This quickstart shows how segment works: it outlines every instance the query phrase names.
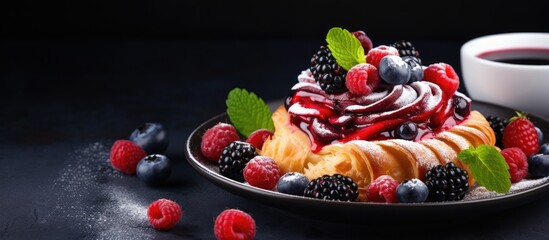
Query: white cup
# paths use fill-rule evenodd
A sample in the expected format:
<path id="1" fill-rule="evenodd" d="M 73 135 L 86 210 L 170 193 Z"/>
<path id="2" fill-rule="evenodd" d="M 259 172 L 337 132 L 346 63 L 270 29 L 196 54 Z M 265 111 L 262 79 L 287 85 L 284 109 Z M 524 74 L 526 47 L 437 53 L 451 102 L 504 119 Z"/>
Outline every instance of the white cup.
<path id="1" fill-rule="evenodd" d="M 512 108 L 517 111 L 535 114 L 549 119 L 549 33 L 533 32 L 519 32 L 515 33 L 504 33 L 485 36 L 473 39 L 461 46 L 461 65 L 463 82 L 469 96 L 474 100 L 482 101 Z M 519 59 L 532 58 L 539 59 L 534 63 L 520 60 Z M 511 59 L 515 62 L 511 63 L 501 62 L 500 59 Z M 523 63 L 514 63 L 519 61 Z"/>

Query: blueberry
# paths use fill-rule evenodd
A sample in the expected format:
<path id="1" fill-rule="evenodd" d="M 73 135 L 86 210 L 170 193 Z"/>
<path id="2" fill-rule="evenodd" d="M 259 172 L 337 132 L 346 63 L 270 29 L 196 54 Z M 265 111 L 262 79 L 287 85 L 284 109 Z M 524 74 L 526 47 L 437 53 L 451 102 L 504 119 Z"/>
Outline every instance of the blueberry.
<path id="1" fill-rule="evenodd" d="M 308 178 L 304 175 L 300 173 L 296 172 L 289 172 L 287 173 L 286 173 L 278 180 L 277 185 L 277 191 L 283 193 L 300 196 L 303 196 L 305 188 L 306 188 L 309 182 Z"/>
<path id="2" fill-rule="evenodd" d="M 408 82 L 409 83 L 423 80 L 424 74 L 423 68 L 420 63 L 419 59 L 413 56 L 405 56 L 401 59 L 405 62 L 410 66 L 411 70 L 411 74 L 410 79 Z"/>
<path id="3" fill-rule="evenodd" d="M 405 180 L 398 185 L 396 189 L 396 195 L 399 202 L 404 203 L 418 203 L 426 201 L 429 194 L 428 188 L 425 183 L 420 180 L 416 178 L 409 180 Z"/>
<path id="4" fill-rule="evenodd" d="M 541 154 L 535 154 L 530 157 L 528 161 L 528 165 L 529 171 L 534 177 L 545 177 L 549 176 L 549 155 Z"/>
<path id="5" fill-rule="evenodd" d="M 535 128 L 538 134 L 538 139 L 539 143 L 543 142 L 543 137 L 544 139 L 543 133 L 539 127 L 535 126 Z"/>
<path id="6" fill-rule="evenodd" d="M 399 126 L 395 131 L 395 134 L 396 136 L 406 140 L 411 140 L 415 138 L 417 136 L 418 132 L 418 128 L 416 123 L 408 121 Z"/>
<path id="7" fill-rule="evenodd" d="M 453 99 L 454 115 L 458 120 L 462 120 L 469 115 L 471 111 L 471 107 L 469 101 L 468 102 L 465 98 L 458 96 L 454 96 Z"/>
<path id="8" fill-rule="evenodd" d="M 546 155 L 549 155 L 549 143 L 545 143 L 541 145 L 539 151 L 539 153 Z"/>
<path id="9" fill-rule="evenodd" d="M 165 182 L 169 177 L 171 173 L 171 163 L 169 159 L 165 155 L 159 154 L 151 154 L 140 160 L 137 166 L 136 173 L 139 179 L 148 184 L 152 186 L 156 186 L 161 184 Z"/>
<path id="10" fill-rule="evenodd" d="M 141 126 L 133 131 L 128 139 L 134 142 L 138 145 L 142 147 L 148 154 L 163 154 L 168 147 L 169 141 L 167 133 L 162 124 L 158 123 L 146 123 Z"/>
<path id="11" fill-rule="evenodd" d="M 392 55 L 387 55 L 380 60 L 379 67 L 379 75 L 386 83 L 394 85 L 402 84 L 406 84 L 410 80 L 412 71 L 410 65 L 403 61 L 400 56 Z"/>

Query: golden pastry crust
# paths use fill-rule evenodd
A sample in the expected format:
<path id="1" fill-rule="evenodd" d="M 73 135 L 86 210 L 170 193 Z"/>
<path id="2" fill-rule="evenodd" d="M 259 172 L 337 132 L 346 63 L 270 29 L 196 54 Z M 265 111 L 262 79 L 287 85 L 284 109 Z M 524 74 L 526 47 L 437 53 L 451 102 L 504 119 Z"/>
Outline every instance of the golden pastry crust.
<path id="1" fill-rule="evenodd" d="M 302 172 L 311 180 L 326 174 L 330 175 L 338 173 L 351 177 L 359 187 L 360 199 L 365 200 L 364 190 L 370 182 L 382 175 L 386 174 L 391 176 L 399 182 L 405 179 L 418 178 L 423 180 L 425 172 L 431 167 L 440 163 L 455 162 L 459 167 L 469 170 L 466 164 L 457 158 L 458 153 L 470 146 L 477 146 L 483 144 L 494 145 L 496 139 L 493 131 L 485 117 L 479 111 L 472 111 L 469 117 L 460 124 L 438 134 L 434 138 L 417 142 L 396 139 L 377 141 L 354 140 L 343 144 L 332 144 L 324 147 L 317 153 L 311 152 L 311 143 L 307 135 L 297 127 L 290 123 L 290 116 L 284 106 L 280 106 L 273 114 L 273 118 L 275 129 L 274 135 L 264 143 L 261 154 L 273 158 L 283 172 Z M 469 176 L 470 187 L 474 182 L 473 176 Z"/>

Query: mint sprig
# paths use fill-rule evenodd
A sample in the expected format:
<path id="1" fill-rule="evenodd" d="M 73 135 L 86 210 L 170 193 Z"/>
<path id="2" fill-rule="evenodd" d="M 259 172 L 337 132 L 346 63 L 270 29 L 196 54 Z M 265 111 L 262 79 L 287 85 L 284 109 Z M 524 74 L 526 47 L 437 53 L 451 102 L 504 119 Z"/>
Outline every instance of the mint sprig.
<path id="1" fill-rule="evenodd" d="M 330 29 L 326 37 L 326 40 L 328 44 L 328 47 L 339 65 L 347 71 L 354 66 L 360 63 L 366 63 L 365 57 L 364 50 L 360 42 L 352 33 L 347 30 L 336 27 Z"/>
<path id="2" fill-rule="evenodd" d="M 236 88 L 230 91 L 226 100 L 227 112 L 230 120 L 235 127 L 243 136 L 247 137 L 254 131 L 263 128 L 274 132 L 274 125 L 271 117 L 272 115 L 270 108 L 264 101 L 255 94 L 244 89 Z"/>
<path id="3" fill-rule="evenodd" d="M 476 147 L 471 146 L 467 149 L 462 150 L 457 157 L 467 164 L 472 175 L 478 183 L 480 185 L 491 191 L 499 193 L 505 193 L 509 192 L 511 185 L 509 167 L 501 153 L 493 146 L 483 144 Z"/>

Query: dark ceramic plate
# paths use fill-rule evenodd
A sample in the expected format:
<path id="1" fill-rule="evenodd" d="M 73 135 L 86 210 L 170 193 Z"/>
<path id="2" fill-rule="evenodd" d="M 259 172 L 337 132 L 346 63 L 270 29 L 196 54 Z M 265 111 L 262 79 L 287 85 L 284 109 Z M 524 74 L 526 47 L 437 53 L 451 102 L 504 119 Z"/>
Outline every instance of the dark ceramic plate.
<path id="1" fill-rule="evenodd" d="M 205 159 L 200 152 L 201 135 L 209 128 L 219 122 L 229 122 L 227 115 L 224 113 L 210 119 L 199 126 L 190 134 L 186 143 L 186 156 L 191 166 L 207 179 L 218 186 L 228 191 L 248 199 L 253 199 L 269 206 L 316 218 L 341 219 L 351 222 L 364 221 L 368 219 L 383 220 L 404 220 L 433 219 L 442 220 L 445 216 L 453 218 L 464 217 L 471 217 L 475 215 L 483 215 L 516 207 L 537 199 L 549 192 L 549 183 L 544 183 L 535 187 L 504 195 L 485 199 L 437 203 L 406 204 L 402 203 L 391 204 L 363 202 L 340 202 L 314 199 L 284 194 L 273 191 L 264 190 L 226 178 L 218 173 L 218 167 Z M 479 110 L 486 116 L 491 114 L 507 118 L 514 116 L 514 110 L 504 107 L 482 102 L 473 102 L 473 109 Z M 545 133 L 548 133 L 549 121 L 538 116 L 530 115 L 530 119 Z M 277 101 L 269 104 L 272 109 L 280 105 L 283 101 Z"/>

